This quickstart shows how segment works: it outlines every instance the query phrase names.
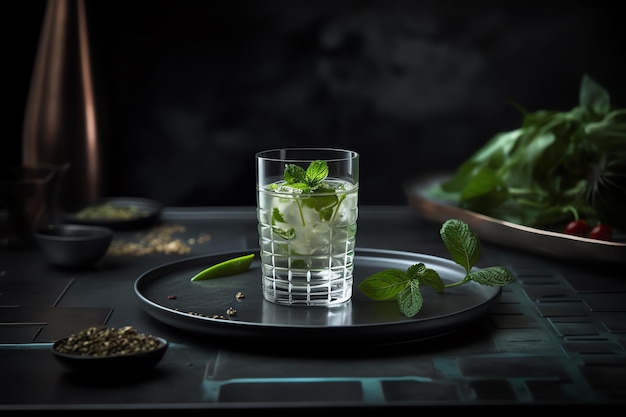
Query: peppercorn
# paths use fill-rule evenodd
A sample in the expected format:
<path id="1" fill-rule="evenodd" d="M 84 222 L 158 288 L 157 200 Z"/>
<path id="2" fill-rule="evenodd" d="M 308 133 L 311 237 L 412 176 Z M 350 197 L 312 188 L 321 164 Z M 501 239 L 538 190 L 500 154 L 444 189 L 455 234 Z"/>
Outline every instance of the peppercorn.
<path id="1" fill-rule="evenodd" d="M 159 340 L 150 335 L 140 333 L 131 326 L 120 328 L 95 326 L 71 335 L 61 343 L 57 344 L 55 348 L 58 352 L 68 354 L 83 356 L 98 356 L 127 355 L 151 351 L 158 348 L 161 344 Z"/>

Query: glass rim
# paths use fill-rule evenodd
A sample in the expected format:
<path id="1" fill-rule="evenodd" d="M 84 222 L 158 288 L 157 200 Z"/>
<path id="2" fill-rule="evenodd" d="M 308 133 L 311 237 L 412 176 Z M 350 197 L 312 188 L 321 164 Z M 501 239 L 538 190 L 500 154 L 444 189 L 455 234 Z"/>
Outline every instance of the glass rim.
<path id="1" fill-rule="evenodd" d="M 325 147 L 289 147 L 287 148 L 277 148 L 269 149 L 257 152 L 255 155 L 256 159 L 261 159 L 269 161 L 311 161 L 319 159 L 323 159 L 328 162 L 337 161 L 348 161 L 360 157 L 359 153 L 353 150 L 349 149 Z M 311 152 L 316 151 L 332 153 L 338 153 L 336 157 L 327 158 L 309 157 L 311 158 L 303 157 L 281 157 L 280 152 L 288 152 L 292 153 L 297 152 Z"/>

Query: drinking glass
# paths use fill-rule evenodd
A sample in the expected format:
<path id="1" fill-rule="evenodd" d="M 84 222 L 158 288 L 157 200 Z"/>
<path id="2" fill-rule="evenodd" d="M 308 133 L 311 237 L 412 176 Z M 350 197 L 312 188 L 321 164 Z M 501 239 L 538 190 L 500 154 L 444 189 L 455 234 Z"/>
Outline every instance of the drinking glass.
<path id="1" fill-rule="evenodd" d="M 351 150 L 324 148 L 285 148 L 262 151 L 256 154 L 257 190 L 257 210 L 263 293 L 267 301 L 281 305 L 330 307 L 343 304 L 351 299 L 353 286 L 353 272 L 358 210 L 359 170 L 359 154 Z"/>

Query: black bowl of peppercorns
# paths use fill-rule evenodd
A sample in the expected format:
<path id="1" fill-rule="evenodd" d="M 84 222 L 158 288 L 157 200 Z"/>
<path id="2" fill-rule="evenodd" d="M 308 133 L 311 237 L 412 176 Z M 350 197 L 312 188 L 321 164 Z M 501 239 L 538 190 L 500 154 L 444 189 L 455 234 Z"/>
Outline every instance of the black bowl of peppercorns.
<path id="1" fill-rule="evenodd" d="M 109 374 L 122 371 L 126 374 L 135 371 L 144 371 L 153 367 L 161 361 L 168 347 L 168 341 L 162 338 L 144 334 L 129 326 L 119 328 L 99 326 L 94 326 L 54 342 L 52 352 L 55 358 L 68 370 L 75 372 L 96 372 L 100 374 Z"/>

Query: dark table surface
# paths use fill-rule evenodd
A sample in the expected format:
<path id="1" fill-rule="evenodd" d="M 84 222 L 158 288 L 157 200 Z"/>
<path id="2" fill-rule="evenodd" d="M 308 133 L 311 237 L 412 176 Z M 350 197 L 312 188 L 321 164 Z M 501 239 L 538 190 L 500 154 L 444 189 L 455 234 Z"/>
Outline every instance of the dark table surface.
<path id="1" fill-rule="evenodd" d="M 387 408 L 394 411 L 465 406 L 488 408 L 527 406 L 531 408 L 616 406 L 626 404 L 626 274 L 617 265 L 594 265 L 553 259 L 484 241 L 478 266 L 503 265 L 513 272 L 517 280 L 503 288 L 499 301 L 482 316 L 448 334 L 430 339 L 390 345 L 343 346 L 324 339 L 296 348 L 286 348 L 261 338 L 235 342 L 169 325 L 149 315 L 133 290 L 136 280 L 146 272 L 172 262 L 217 253 L 252 250 L 257 247 L 256 215 L 253 207 L 218 207 L 210 208 L 165 208 L 159 223 L 147 229 L 116 231 L 112 248 L 125 248 L 126 253 L 111 251 L 96 267 L 84 270 L 61 269 L 50 265 L 38 250 L 0 251 L 0 326 L 1 412 L 62 410 L 66 412 L 134 410 L 229 413 L 267 408 L 276 411 L 322 408 L 335 409 Z M 141 376 L 126 372 L 104 378 L 67 372 L 50 353 L 52 341 L 91 326 L 105 324 L 113 327 L 132 326 L 142 332 L 166 338 L 171 343 L 160 364 Z M 424 219 L 405 206 L 361 207 L 356 247 L 410 252 L 450 259 L 438 233 L 441 225 Z"/>

